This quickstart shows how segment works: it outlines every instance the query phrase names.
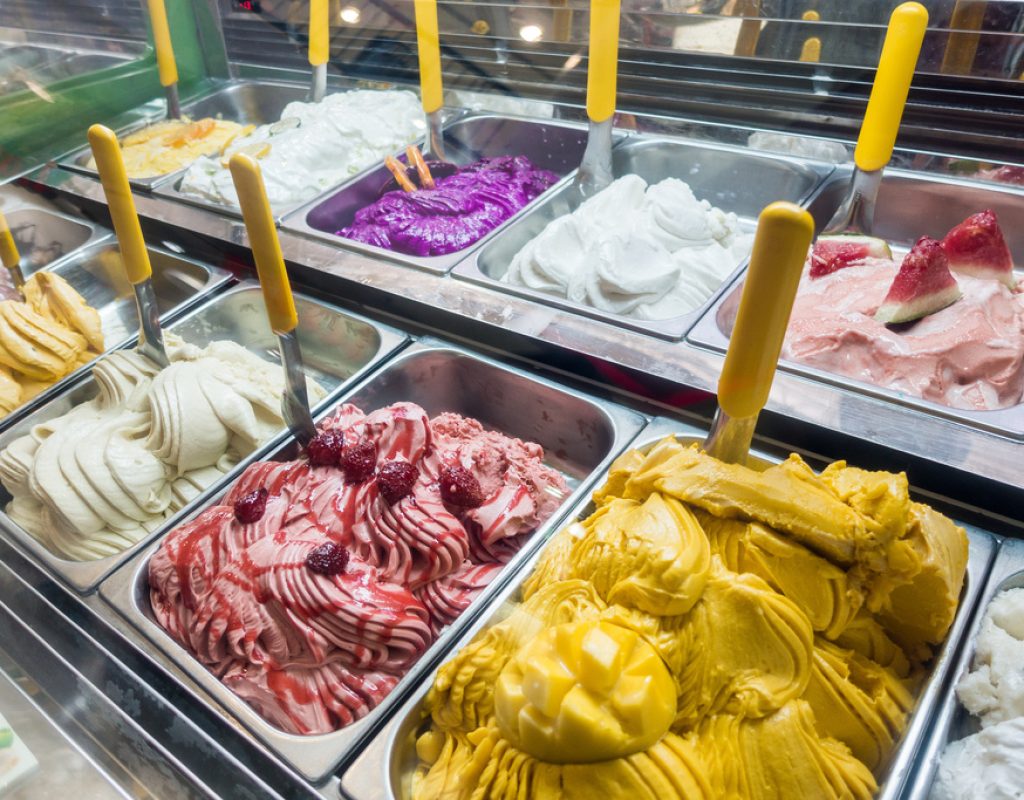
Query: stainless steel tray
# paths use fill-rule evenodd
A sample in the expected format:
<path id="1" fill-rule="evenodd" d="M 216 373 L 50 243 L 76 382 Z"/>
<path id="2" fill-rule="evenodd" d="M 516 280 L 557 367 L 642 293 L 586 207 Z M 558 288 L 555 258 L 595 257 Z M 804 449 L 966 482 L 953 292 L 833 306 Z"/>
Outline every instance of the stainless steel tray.
<path id="1" fill-rule="evenodd" d="M 409 697 L 342 776 L 341 785 L 343 794 L 351 800 L 407 800 L 411 797 L 407 780 L 416 764 L 415 740 L 423 721 L 422 705 L 440 667 L 438 663 L 424 678 L 417 691 Z M 995 540 L 991 535 L 968 526 L 970 553 L 966 579 L 958 612 L 945 644 L 937 656 L 932 673 L 923 688 L 878 798 L 885 800 L 894 800 L 902 788 L 936 705 L 941 699 L 941 692 L 960 641 L 974 611 L 994 552 Z M 482 611 L 450 649 L 452 653 L 466 646 L 478 632 L 501 620 L 519 602 L 521 586 L 543 553 L 539 547 Z M 704 430 L 668 418 L 655 418 L 633 445 L 646 450 L 666 436 L 673 435 L 683 442 L 702 442 L 706 434 Z M 587 516 L 594 510 L 589 497 L 583 499 L 566 518 L 567 521 Z M 775 463 L 778 458 L 754 451 L 752 455 L 763 463 Z"/>
<path id="2" fill-rule="evenodd" d="M 22 259 L 21 266 L 26 278 L 36 271 L 43 269 L 72 255 L 80 248 L 90 245 L 111 235 L 110 231 L 98 225 L 57 212 L 30 206 L 12 207 L 4 213 Z"/>
<path id="3" fill-rule="evenodd" d="M 943 751 L 947 745 L 977 731 L 979 727 L 959 702 L 954 692 L 955 687 L 969 671 L 975 654 L 976 639 L 989 602 L 1003 590 L 1024 587 L 1024 540 L 1006 539 L 1001 544 L 980 598 L 977 610 L 966 634 L 941 705 L 921 749 L 916 769 L 905 797 L 909 800 L 927 800 Z"/>
<path id="4" fill-rule="evenodd" d="M 321 384 L 329 393 L 316 407 L 324 408 L 343 390 L 387 358 L 407 341 L 407 337 L 394 329 L 341 310 L 332 305 L 295 294 L 300 322 L 298 331 L 307 374 Z M 269 328 L 261 291 L 255 282 L 248 281 L 221 294 L 165 328 L 194 344 L 204 346 L 215 340 L 229 340 L 241 344 L 268 361 L 278 361 L 277 338 Z M 9 518 L 6 513 L 0 512 L 0 531 L 41 563 L 59 579 L 79 593 L 89 593 L 112 571 L 225 487 L 248 464 L 276 448 L 288 433 L 283 427 L 280 433 L 252 454 L 142 541 L 120 554 L 92 561 L 71 561 L 56 555 Z M 75 406 L 95 396 L 98 390 L 92 375 L 88 374 L 0 434 L 0 451 L 35 426 L 65 413 Z M 0 486 L 0 507 L 6 507 L 11 496 Z"/>
<path id="5" fill-rule="evenodd" d="M 834 169 L 833 165 L 772 155 L 721 145 L 651 136 L 632 136 L 613 150 L 613 171 L 616 178 L 636 173 L 651 185 L 671 176 L 687 182 L 697 196 L 726 211 L 736 213 L 745 231 L 753 232 L 759 214 L 766 205 L 779 199 L 812 206 L 812 210 L 822 221 L 834 212 L 834 205 L 812 203 L 818 196 L 817 190 Z M 572 185 L 565 185 L 508 227 L 503 233 L 459 263 L 451 273 L 457 277 L 633 330 L 675 340 L 680 338 L 736 277 L 747 258 L 738 259 L 733 271 L 700 307 L 677 317 L 661 320 L 641 320 L 604 311 L 551 294 L 502 282 L 516 254 L 551 222 L 572 212 L 579 204 L 579 194 Z"/>
<path id="6" fill-rule="evenodd" d="M 248 81 L 239 81 L 216 89 L 209 93 L 182 106 L 182 114 L 193 119 L 209 117 L 228 120 L 244 124 L 262 124 L 275 121 L 279 118 L 285 106 L 292 101 L 305 99 L 309 87 L 294 84 Z M 91 149 L 87 146 L 58 162 L 62 167 L 98 178 L 97 171 L 86 166 L 91 156 Z M 131 178 L 129 182 L 133 188 L 143 191 L 152 191 L 156 186 L 181 178 L 188 166 L 172 172 L 148 178 Z M 163 119 L 163 115 L 154 115 L 142 122 L 131 126 L 119 132 L 119 138 Z"/>
<path id="7" fill-rule="evenodd" d="M 557 528 L 566 510 L 588 493 L 593 483 L 642 428 L 644 419 L 633 412 L 447 344 L 426 340 L 411 346 L 338 402 L 352 402 L 367 411 L 401 401 L 417 402 L 432 416 L 447 410 L 475 417 L 487 426 L 544 445 L 548 463 L 564 473 L 574 489 L 557 511 L 536 533 L 480 597 L 439 637 L 378 707 L 354 724 L 330 734 L 310 736 L 287 734 L 266 722 L 256 711 L 239 699 L 153 620 L 148 589 L 148 565 L 157 542 L 102 584 L 99 595 L 142 634 L 133 641 L 149 654 L 154 646 L 245 727 L 248 736 L 263 744 L 309 780 L 317 782 L 355 755 L 364 740 L 386 720 L 393 709 L 447 651 L 451 643 L 521 563 L 540 547 Z M 294 458 L 298 448 L 291 440 L 268 455 L 272 459 Z M 193 685 L 184 685 L 183 691 L 194 691 Z"/>
<path id="8" fill-rule="evenodd" d="M 99 313 L 105 340 L 105 352 L 120 348 L 135 339 L 138 329 L 137 309 L 132 289 L 127 280 L 116 240 L 102 240 L 51 265 L 46 269 L 61 276 Z M 160 248 L 150 247 L 149 251 L 153 272 L 153 284 L 162 323 L 167 323 L 203 299 L 205 295 L 220 289 L 232 280 L 229 273 L 219 268 L 175 254 Z M 91 369 L 91 361 L 69 374 L 0 420 L 0 431 L 7 430 L 19 420 L 51 400 Z"/>
<path id="9" fill-rule="evenodd" d="M 513 154 L 527 156 L 536 166 L 553 171 L 563 179 L 577 169 L 586 144 L 586 128 L 576 123 L 533 120 L 493 114 L 470 114 L 445 126 L 443 134 L 448 158 L 454 163 L 465 164 L 482 158 Z M 385 166 L 379 165 L 325 199 L 318 198 L 288 215 L 282 222 L 282 228 L 320 239 L 336 246 L 353 249 L 372 255 L 438 273 L 446 273 L 465 256 L 491 239 L 543 198 L 553 193 L 560 182 L 476 243 L 458 252 L 442 256 L 420 257 L 405 255 L 340 237 L 334 232 L 352 223 L 357 212 L 378 200 L 380 188 L 392 177 Z"/>
<path id="10" fill-rule="evenodd" d="M 896 170 L 887 170 L 883 178 L 876 211 L 875 235 L 890 241 L 896 252 L 907 249 L 921 236 L 927 235 L 939 238 L 969 215 L 985 209 L 993 209 L 1000 218 L 1007 243 L 1019 267 L 1024 267 L 1024 228 L 1017 224 L 1024 206 L 1024 189 L 1005 186 L 992 186 L 945 177 L 927 176 Z M 1024 439 L 1024 404 L 998 410 L 980 411 L 957 409 L 787 360 L 780 360 L 780 368 L 855 392 L 874 396 L 966 425 L 1017 439 Z M 722 294 L 691 330 L 686 339 L 699 346 L 724 352 L 727 348 L 743 285 L 741 274 L 730 290 Z M 822 190 L 822 201 L 831 204 L 842 198 L 847 172 L 838 171 Z"/>

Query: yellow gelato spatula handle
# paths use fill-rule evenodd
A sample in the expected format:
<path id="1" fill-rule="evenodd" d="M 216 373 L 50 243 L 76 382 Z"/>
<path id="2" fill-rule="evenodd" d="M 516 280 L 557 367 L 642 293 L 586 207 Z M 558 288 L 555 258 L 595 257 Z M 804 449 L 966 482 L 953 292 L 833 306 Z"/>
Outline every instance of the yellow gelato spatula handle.
<path id="1" fill-rule="evenodd" d="M 308 58 L 311 66 L 319 66 L 327 63 L 329 56 L 329 0 L 310 0 L 309 41 Z"/>
<path id="2" fill-rule="evenodd" d="M 148 0 L 148 6 L 155 44 L 160 81 L 162 86 L 166 87 L 176 84 L 178 80 L 178 73 L 172 43 L 166 8 L 164 0 Z"/>
<path id="3" fill-rule="evenodd" d="M 588 66 L 587 105 L 588 117 L 595 122 L 602 122 L 614 115 L 616 100 L 617 70 L 620 12 L 620 0 L 591 0 L 590 9 L 590 36 Z"/>
<path id="4" fill-rule="evenodd" d="M 758 414 L 767 401 L 802 270 L 814 232 L 814 223 L 810 213 L 791 203 L 777 201 L 764 209 L 760 216 L 751 258 L 730 343 L 718 386 L 719 405 L 730 418 L 745 418 Z"/>
<path id="5" fill-rule="evenodd" d="M 417 30 L 417 41 L 422 101 L 424 112 L 430 114 L 440 110 L 443 104 L 443 95 L 439 41 L 439 32 L 436 0 L 415 0 L 414 5 Z"/>
<path id="6" fill-rule="evenodd" d="M 96 124 L 90 127 L 88 136 L 119 243 L 123 261 L 130 282 L 134 285 L 149 279 L 152 273 L 151 265 L 130 187 L 120 146 L 114 132 L 105 126 Z"/>
<path id="7" fill-rule="evenodd" d="M 9 226 L 2 212 L 0 212 L 0 260 L 5 268 L 12 269 L 19 266 L 20 262 L 20 255 Z"/>
<path id="8" fill-rule="evenodd" d="M 891 158 L 912 80 L 928 22 L 928 11 L 918 2 L 907 2 L 896 8 L 891 15 L 876 74 L 855 152 L 855 164 L 863 171 L 871 172 L 884 168 Z"/>
<path id="9" fill-rule="evenodd" d="M 249 238 L 272 330 L 277 334 L 289 333 L 295 329 L 298 321 L 297 313 L 273 216 L 258 162 L 246 153 L 235 153 L 230 160 L 230 170 L 239 199 L 244 221 Z"/>

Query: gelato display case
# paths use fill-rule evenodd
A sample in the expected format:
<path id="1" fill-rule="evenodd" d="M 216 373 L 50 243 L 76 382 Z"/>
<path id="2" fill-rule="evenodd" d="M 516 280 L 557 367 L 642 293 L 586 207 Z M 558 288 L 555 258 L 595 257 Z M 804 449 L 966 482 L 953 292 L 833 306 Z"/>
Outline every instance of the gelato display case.
<path id="1" fill-rule="evenodd" d="M 0 565 L 0 797 L 407 799 L 491 797 L 977 798 L 1024 786 L 1019 670 L 1024 481 L 1024 3 L 1019 0 L 717 0 L 555 0 L 545 3 L 426 0 L 11 0 L 0 4 Z M 764 409 L 752 418 L 715 405 L 741 302 L 788 330 Z M 815 227 L 792 313 L 751 295 L 756 265 L 784 255 L 754 238 L 763 210 L 781 200 Z M 905 49 L 907 99 L 872 121 L 875 94 L 886 95 L 887 26 L 896 8 L 921 22 L 915 48 Z M 253 164 L 289 291 L 275 293 L 250 195 L 237 176 Z M 738 416 L 757 432 L 745 461 L 710 456 L 721 420 Z M 93 147 L 98 123 L 127 166 L 123 191 Z M 878 158 L 879 129 L 891 130 L 891 151 Z"/>

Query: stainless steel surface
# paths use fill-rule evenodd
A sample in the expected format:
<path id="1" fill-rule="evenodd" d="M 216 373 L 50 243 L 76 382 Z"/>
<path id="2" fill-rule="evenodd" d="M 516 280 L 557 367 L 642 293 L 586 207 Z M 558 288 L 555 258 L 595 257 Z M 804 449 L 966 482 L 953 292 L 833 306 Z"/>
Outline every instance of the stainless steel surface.
<path id="1" fill-rule="evenodd" d="M 180 110 L 182 115 L 191 119 L 212 118 L 257 125 L 277 121 L 288 102 L 306 99 L 306 89 L 300 85 L 245 81 L 229 83 L 183 105 Z M 130 185 L 137 190 L 149 192 L 164 184 L 179 182 L 187 167 L 150 178 L 129 178 Z M 91 157 L 91 150 L 86 147 L 57 162 L 60 166 L 98 179 L 98 173 L 87 165 Z M 118 132 L 120 138 L 164 118 L 166 114 L 161 110 L 159 114 L 151 115 L 144 120 Z M 219 206 L 196 201 L 200 205 L 222 210 Z M 180 199 L 193 202 L 188 196 L 180 195 Z"/>
<path id="2" fill-rule="evenodd" d="M 21 265 L 26 278 L 33 273 L 67 257 L 80 248 L 110 236 L 110 231 L 97 225 L 63 214 L 38 208 L 16 206 L 4 212 L 21 257 Z"/>
<path id="3" fill-rule="evenodd" d="M 697 197 L 738 216 L 744 230 L 752 232 L 763 207 L 776 200 L 789 200 L 807 206 L 816 219 L 824 220 L 833 213 L 835 200 L 820 194 L 822 183 L 833 171 L 832 165 L 705 143 L 648 136 L 633 136 L 620 143 L 612 152 L 612 167 L 615 178 L 635 173 L 652 185 L 670 176 L 688 182 Z M 452 276 L 629 329 L 672 340 L 680 339 L 720 295 L 745 265 L 746 259 L 738 259 L 734 270 L 701 307 L 667 320 L 642 320 L 603 311 L 550 294 L 502 282 L 516 254 L 555 220 L 578 208 L 581 195 L 574 185 L 561 188 L 455 267 Z"/>
<path id="4" fill-rule="evenodd" d="M 306 356 L 306 374 L 325 388 L 328 394 L 316 407 L 325 408 L 343 390 L 375 367 L 405 343 L 407 337 L 392 328 L 375 323 L 326 303 L 296 294 L 295 298 L 300 318 L 298 336 Z M 200 347 L 217 340 L 228 340 L 240 344 L 268 361 L 279 361 L 278 340 L 269 327 L 260 289 L 254 282 L 248 281 L 211 299 L 185 316 L 166 326 L 167 330 Z M 118 555 L 92 561 L 72 561 L 57 556 L 10 519 L 6 513 L 0 513 L 0 533 L 39 562 L 66 585 L 81 593 L 91 592 L 104 577 L 223 488 L 249 463 L 262 457 L 279 445 L 288 433 L 283 427 L 281 432 L 240 462 L 236 467 L 136 545 Z M 0 451 L 33 428 L 68 412 L 71 408 L 96 396 L 98 388 L 91 374 L 83 376 L 67 389 L 0 433 Z M 6 507 L 11 495 L 0 487 L 0 506 Z"/>
<path id="5" fill-rule="evenodd" d="M 977 610 L 965 635 L 956 663 L 950 672 L 950 681 L 946 687 L 943 700 L 921 749 L 916 768 L 904 800 L 927 800 L 943 752 L 947 745 L 980 730 L 979 724 L 959 702 L 955 694 L 955 687 L 969 672 L 975 655 L 976 639 L 988 605 L 995 596 L 1008 589 L 1024 588 L 1024 540 L 1007 539 L 1002 541 L 979 601 Z"/>
<path id="6" fill-rule="evenodd" d="M 844 233 L 872 235 L 877 197 L 883 175 L 883 169 L 867 172 L 863 171 L 858 167 L 854 167 L 846 197 L 823 232 L 824 235 Z"/>
<path id="7" fill-rule="evenodd" d="M 144 355 L 160 367 L 167 367 L 169 363 L 163 339 L 162 331 L 159 320 L 159 311 L 152 280 L 148 279 L 133 285 L 139 322 L 138 350 Z"/>
<path id="8" fill-rule="evenodd" d="M 542 525 L 482 595 L 441 635 L 375 710 L 354 724 L 328 735 L 302 736 L 286 734 L 270 724 L 223 685 L 154 621 L 149 603 L 148 564 L 156 543 L 104 582 L 99 594 L 141 632 L 137 644 L 148 652 L 154 644 L 254 737 L 311 781 L 317 781 L 357 754 L 363 741 L 377 729 L 406 694 L 416 686 L 494 593 L 500 591 L 507 578 L 556 530 L 566 510 L 587 493 L 612 460 L 638 434 L 645 420 L 635 413 L 444 343 L 425 339 L 408 349 L 340 400 L 370 410 L 401 401 L 417 402 L 432 416 L 448 410 L 477 418 L 487 427 L 544 445 L 548 464 L 562 471 L 573 489 L 556 513 Z M 290 441 L 268 456 L 276 460 L 294 458 L 298 450 Z M 182 690 L 194 691 L 190 684 Z"/>
<path id="9" fill-rule="evenodd" d="M 966 525 L 970 542 L 970 554 L 965 583 L 956 617 L 946 641 L 936 657 L 931 675 L 927 678 L 876 800 L 895 800 L 903 787 L 936 706 L 939 702 L 959 644 L 976 608 L 995 548 L 995 540 L 992 535 Z M 423 722 L 423 702 L 436 677 L 439 663 L 424 678 L 417 691 L 408 698 L 341 776 L 342 793 L 350 800 L 408 800 L 412 797 L 407 783 L 417 762 L 415 740 Z M 449 651 L 453 653 L 463 648 L 481 631 L 504 618 L 519 601 L 521 585 L 544 553 L 542 548 L 536 550 L 480 613 L 473 624 L 465 629 Z M 684 443 L 704 441 L 704 430 L 666 418 L 655 418 L 644 431 L 633 446 L 647 450 L 666 436 L 674 436 Z M 594 510 L 590 499 L 585 496 L 565 519 L 566 523 L 589 515 Z M 767 463 L 779 462 L 779 458 L 754 450 L 751 459 Z"/>
<path id="10" fill-rule="evenodd" d="M 580 161 L 586 143 L 582 126 L 568 123 L 542 122 L 513 117 L 487 114 L 466 116 L 446 126 L 443 133 L 448 160 L 457 164 L 466 164 L 484 158 L 506 155 L 525 155 L 537 167 L 548 169 L 563 177 L 573 172 Z M 477 242 L 458 252 L 443 256 L 419 257 L 397 253 L 337 236 L 336 232 L 352 223 L 357 212 L 379 199 L 381 189 L 391 177 L 386 167 L 378 165 L 328 197 L 315 200 L 286 216 L 282 223 L 282 228 L 323 240 L 336 247 L 354 249 L 375 256 L 437 273 L 446 273 L 464 257 L 497 235 L 542 199 L 539 198 Z M 541 198 L 555 190 L 550 188 Z"/>
<path id="11" fill-rule="evenodd" d="M 926 235 L 941 239 L 947 231 L 970 215 L 985 209 L 993 209 L 1001 220 L 1004 236 L 1017 264 L 1024 265 L 1024 228 L 1012 221 L 1019 219 L 1024 201 L 1024 188 L 1008 186 L 999 187 L 943 177 L 922 175 L 898 170 L 887 170 L 881 182 L 874 235 L 890 242 L 896 251 L 907 249 L 921 236 Z M 787 360 L 780 360 L 779 369 L 839 387 L 851 393 L 873 396 L 887 402 L 1016 439 L 1024 439 L 1024 404 L 998 410 L 980 411 L 957 409 Z M 738 279 L 730 290 L 723 293 L 686 336 L 691 343 L 719 351 L 726 350 L 738 306 L 743 283 Z M 823 198 L 836 197 L 843 189 L 839 175 L 822 189 Z M 938 450 L 935 456 L 944 461 L 948 457 Z M 917 413 L 914 424 L 923 417 Z"/>
<path id="12" fill-rule="evenodd" d="M 282 400 L 283 416 L 292 435 L 300 445 L 306 446 L 316 435 L 316 429 L 311 414 L 301 350 L 294 330 L 287 333 L 278 334 L 279 347 L 286 377 L 285 391 Z"/>
<path id="13" fill-rule="evenodd" d="M 99 315 L 105 342 L 105 352 L 120 348 L 134 340 L 139 330 L 139 317 L 133 288 L 127 279 L 116 240 L 102 240 L 91 246 L 80 250 L 50 266 L 48 270 L 64 278 Z M 171 253 L 160 248 L 148 248 L 153 272 L 152 282 L 157 310 L 163 322 L 170 321 L 203 299 L 205 295 L 221 288 L 232 280 L 230 275 L 222 269 Z M 0 431 L 4 431 L 60 394 L 91 369 L 91 364 L 85 364 L 46 389 L 31 400 L 0 420 Z"/>
<path id="14" fill-rule="evenodd" d="M 589 121 L 586 148 L 573 185 L 583 198 L 589 198 L 608 186 L 614 180 L 612 158 L 612 138 L 614 115 L 601 122 Z"/>
<path id="15" fill-rule="evenodd" d="M 730 463 L 746 463 L 755 431 L 759 414 L 741 418 L 731 418 L 720 406 L 716 411 L 711 427 L 704 445 L 708 453 L 723 461 Z"/>
<path id="16" fill-rule="evenodd" d="M 122 63 L 130 58 L 131 54 L 85 52 L 75 49 L 64 49 L 33 44 L 6 44 L 0 40 L 0 97 L 24 90 L 30 90 L 40 94 L 46 87 L 55 82 L 83 75 Z"/>
<path id="17" fill-rule="evenodd" d="M 447 161 L 443 132 L 443 125 L 444 121 L 441 109 L 427 114 L 428 129 L 427 142 L 427 156 L 440 161 Z"/>
<path id="18" fill-rule="evenodd" d="M 318 102 L 322 101 L 326 93 L 327 75 L 327 63 L 314 66 L 312 70 L 310 97 L 312 102 Z"/>
<path id="19" fill-rule="evenodd" d="M 165 87 L 167 110 L 167 117 L 170 119 L 180 119 L 182 116 L 182 112 L 177 82 Z"/>

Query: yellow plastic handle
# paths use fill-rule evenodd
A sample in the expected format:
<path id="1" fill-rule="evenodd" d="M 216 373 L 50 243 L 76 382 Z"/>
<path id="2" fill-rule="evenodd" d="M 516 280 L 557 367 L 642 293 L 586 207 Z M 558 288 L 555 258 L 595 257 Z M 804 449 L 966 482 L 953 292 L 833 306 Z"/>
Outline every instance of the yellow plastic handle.
<path id="1" fill-rule="evenodd" d="M 758 414 L 767 401 L 803 267 L 814 232 L 814 222 L 809 213 L 792 203 L 776 202 L 764 209 L 760 216 L 751 258 L 729 347 L 718 386 L 718 404 L 731 418 L 745 418 Z"/>
<path id="2" fill-rule="evenodd" d="M 20 265 L 20 255 L 8 224 L 2 212 L 0 212 L 0 262 L 8 269 L 12 269 Z"/>
<path id="3" fill-rule="evenodd" d="M 859 169 L 869 172 L 884 168 L 891 158 L 904 109 L 928 22 L 928 11 L 918 2 L 907 2 L 896 8 L 891 16 L 872 89 L 855 152 L 855 162 Z"/>
<path id="4" fill-rule="evenodd" d="M 296 309 L 274 220 L 258 162 L 246 153 L 235 153 L 230 160 L 230 169 L 248 234 L 272 330 L 278 334 L 289 333 L 295 329 L 298 321 Z"/>
<path id="5" fill-rule="evenodd" d="M 591 0 L 590 11 L 590 37 L 588 67 L 587 102 L 587 112 L 590 119 L 596 122 L 602 122 L 614 115 L 616 100 L 617 69 L 620 11 L 620 0 Z"/>
<path id="6" fill-rule="evenodd" d="M 414 0 L 422 101 L 424 112 L 428 114 L 438 111 L 443 106 L 443 97 L 437 7 L 436 0 Z"/>
<path id="7" fill-rule="evenodd" d="M 88 137 L 109 208 L 128 278 L 132 284 L 138 284 L 150 278 L 152 273 L 150 261 L 130 187 L 120 146 L 113 131 L 105 126 L 97 124 L 90 127 Z"/>
<path id="8" fill-rule="evenodd" d="M 158 68 L 161 85 L 167 87 L 178 83 L 178 73 L 172 43 L 166 9 L 164 0 L 147 0 L 157 57 Z"/>
<path id="9" fill-rule="evenodd" d="M 329 59 L 329 0 L 310 0 L 309 43 L 308 58 L 311 66 L 319 66 L 327 63 Z"/>

